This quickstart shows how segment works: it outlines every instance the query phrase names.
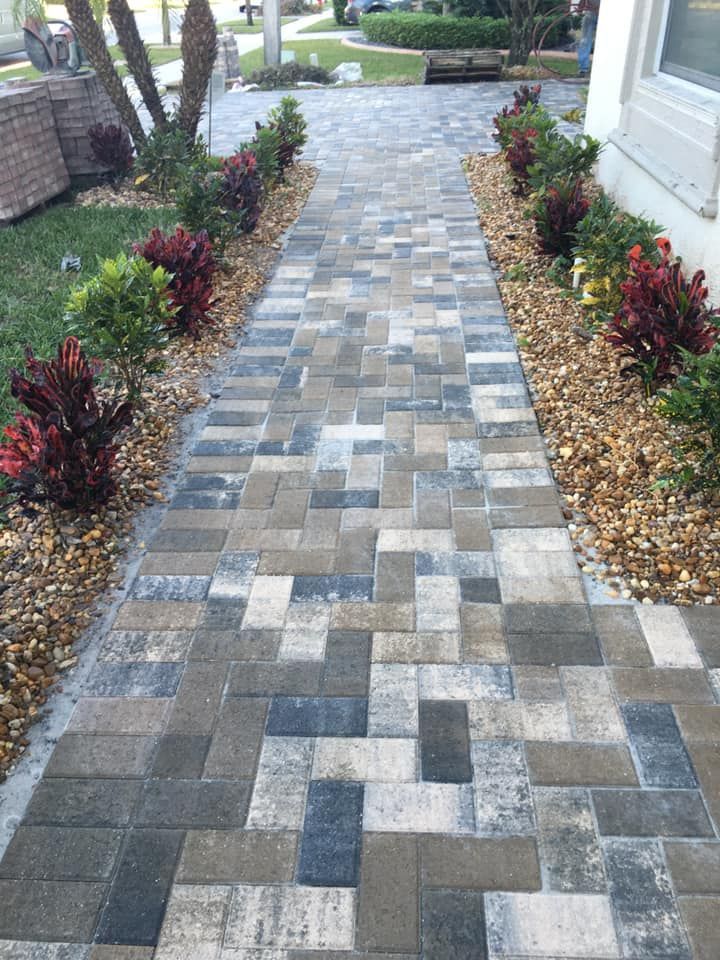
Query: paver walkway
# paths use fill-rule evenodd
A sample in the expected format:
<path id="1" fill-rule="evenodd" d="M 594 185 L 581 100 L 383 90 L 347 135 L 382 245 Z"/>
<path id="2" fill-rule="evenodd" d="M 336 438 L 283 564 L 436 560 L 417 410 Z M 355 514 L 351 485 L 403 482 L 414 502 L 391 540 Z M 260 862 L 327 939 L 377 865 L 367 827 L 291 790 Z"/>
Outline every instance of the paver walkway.
<path id="1" fill-rule="evenodd" d="M 320 180 L 292 234 L 169 510 L 109 635 L 95 669 L 0 866 L 0 958 L 16 960 L 453 960 L 542 959 L 718 960 L 720 897 L 719 610 L 588 605 L 460 164 L 462 152 L 488 146 L 488 114 L 511 94 L 505 86 L 304 94 L 314 133 L 308 154 L 324 160 Z"/>

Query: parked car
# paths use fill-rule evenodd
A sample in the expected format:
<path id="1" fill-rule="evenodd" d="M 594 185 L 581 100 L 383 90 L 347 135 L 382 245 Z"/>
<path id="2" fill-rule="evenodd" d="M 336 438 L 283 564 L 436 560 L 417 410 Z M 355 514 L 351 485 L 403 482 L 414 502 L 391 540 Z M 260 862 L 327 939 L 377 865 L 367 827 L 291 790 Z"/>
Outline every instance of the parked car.
<path id="1" fill-rule="evenodd" d="M 349 0 L 345 12 L 345 18 L 348 23 L 353 24 L 357 24 L 361 15 L 366 14 L 399 11 L 406 11 L 411 9 L 411 0 Z"/>
<path id="2" fill-rule="evenodd" d="M 21 27 L 15 23 L 12 11 L 13 0 L 0 0 L 0 55 L 4 55 L 24 51 L 24 35 Z"/>
<path id="3" fill-rule="evenodd" d="M 262 16 L 262 4 L 261 0 L 256 0 L 256 2 L 250 2 L 251 11 L 253 16 Z M 240 3 L 239 8 L 239 12 L 244 15 L 246 11 L 246 3 Z"/>

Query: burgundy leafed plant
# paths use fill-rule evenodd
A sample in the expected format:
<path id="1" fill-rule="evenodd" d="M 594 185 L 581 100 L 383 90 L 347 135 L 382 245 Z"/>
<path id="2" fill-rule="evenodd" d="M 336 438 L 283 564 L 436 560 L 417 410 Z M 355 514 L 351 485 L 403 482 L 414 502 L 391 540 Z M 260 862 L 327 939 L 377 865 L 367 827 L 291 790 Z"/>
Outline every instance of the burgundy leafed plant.
<path id="1" fill-rule="evenodd" d="M 98 123 L 88 128 L 87 133 L 93 157 L 99 165 L 107 169 L 111 178 L 115 181 L 119 180 L 127 176 L 133 165 L 133 146 L 128 133 L 124 127 L 113 124 L 106 124 Z"/>
<path id="2" fill-rule="evenodd" d="M 521 85 L 518 90 L 514 91 L 514 102 L 511 107 L 505 106 L 493 117 L 493 123 L 496 129 L 492 135 L 493 139 L 504 147 L 507 147 L 507 138 L 503 128 L 502 121 L 510 117 L 518 117 L 527 106 L 536 106 L 540 101 L 540 96 L 542 88 L 541 84 L 537 84 L 532 87 Z"/>
<path id="3" fill-rule="evenodd" d="M 550 255 L 570 257 L 574 241 L 574 230 L 587 213 L 589 202 L 583 195 L 582 182 L 580 178 L 556 183 L 548 186 L 538 197 L 532 214 L 542 251 Z"/>
<path id="4" fill-rule="evenodd" d="M 537 84 L 531 87 L 523 83 L 518 89 L 514 91 L 514 106 L 521 109 L 528 105 L 537 105 L 540 101 L 540 96 L 542 88 L 542 84 Z"/>
<path id="5" fill-rule="evenodd" d="M 89 511 L 108 500 L 116 488 L 113 471 L 117 451 L 114 436 L 133 420 L 130 403 L 99 402 L 95 393 L 95 378 L 101 368 L 99 362 L 87 360 L 76 337 L 68 337 L 58 349 L 57 359 L 39 362 L 28 347 L 26 358 L 27 377 L 16 370 L 11 371 L 11 392 L 30 413 L 17 413 L 14 422 L 4 430 L 6 441 L 0 445 L 0 472 L 10 480 L 4 498 L 24 504 L 50 502 L 62 508 Z"/>
<path id="6" fill-rule="evenodd" d="M 535 144 L 538 132 L 533 127 L 525 130 L 511 130 L 512 142 L 505 152 L 505 159 L 513 175 L 513 192 L 521 196 L 527 194 L 529 173 L 528 167 L 536 162 Z"/>
<path id="7" fill-rule="evenodd" d="M 238 226 L 241 232 L 251 233 L 256 227 L 261 213 L 262 181 L 258 171 L 256 158 L 253 151 L 240 151 L 231 157 L 226 158 L 222 173 L 221 203 L 239 216 Z"/>
<path id="8" fill-rule="evenodd" d="M 718 341 L 720 309 L 712 309 L 707 305 L 708 289 L 705 285 L 705 272 L 699 269 L 689 281 L 682 271 L 680 261 L 672 256 L 671 245 L 666 238 L 658 238 L 657 243 L 663 257 L 659 264 L 641 259 L 642 251 L 638 245 L 629 251 L 629 278 L 620 285 L 623 296 L 622 304 L 610 323 L 606 339 L 633 361 L 623 372 L 640 375 L 649 391 L 658 383 L 672 379 L 682 371 L 682 350 L 698 356 L 709 352 Z"/>
<path id="9" fill-rule="evenodd" d="M 167 235 L 157 228 L 153 229 L 144 244 L 135 244 L 133 250 L 156 267 L 161 266 L 172 275 L 169 285 L 172 306 L 177 308 L 169 327 L 175 332 L 199 339 L 202 327 L 214 323 L 211 313 L 215 302 L 212 298 L 213 288 L 213 276 L 217 268 L 211 242 L 205 229 L 193 234 L 181 227 L 177 227 L 175 233 Z"/>

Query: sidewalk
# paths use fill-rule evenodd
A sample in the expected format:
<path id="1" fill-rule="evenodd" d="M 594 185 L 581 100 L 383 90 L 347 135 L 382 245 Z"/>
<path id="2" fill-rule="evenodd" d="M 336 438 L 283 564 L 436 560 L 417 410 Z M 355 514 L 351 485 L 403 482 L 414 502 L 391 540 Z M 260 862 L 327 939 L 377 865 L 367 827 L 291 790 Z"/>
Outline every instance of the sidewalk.
<path id="1" fill-rule="evenodd" d="M 492 149 L 490 116 L 511 97 L 513 83 L 484 85 L 300 91 L 312 134 L 307 152 L 322 172 L 242 341 L 183 478 L 108 636 L 93 638 L 101 653 L 0 865 L 0 959 L 5 960 L 656 960 L 706 960 L 719 956 L 717 918 L 720 901 L 720 609 L 589 604 L 462 168 L 468 149 Z M 248 105 L 226 97 L 214 121 L 233 142 L 283 94 L 259 94 Z M 574 90 L 547 83 L 543 101 L 559 113 L 576 104 Z"/>

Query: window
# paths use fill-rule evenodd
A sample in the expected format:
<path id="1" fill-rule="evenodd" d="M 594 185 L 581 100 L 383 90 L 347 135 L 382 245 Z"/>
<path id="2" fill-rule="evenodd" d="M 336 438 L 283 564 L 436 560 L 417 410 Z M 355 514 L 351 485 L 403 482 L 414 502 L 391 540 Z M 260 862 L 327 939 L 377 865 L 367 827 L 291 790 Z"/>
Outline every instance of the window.
<path id="1" fill-rule="evenodd" d="M 661 62 L 662 71 L 703 86 L 720 91 L 720 0 L 670 0 L 670 7 Z"/>

